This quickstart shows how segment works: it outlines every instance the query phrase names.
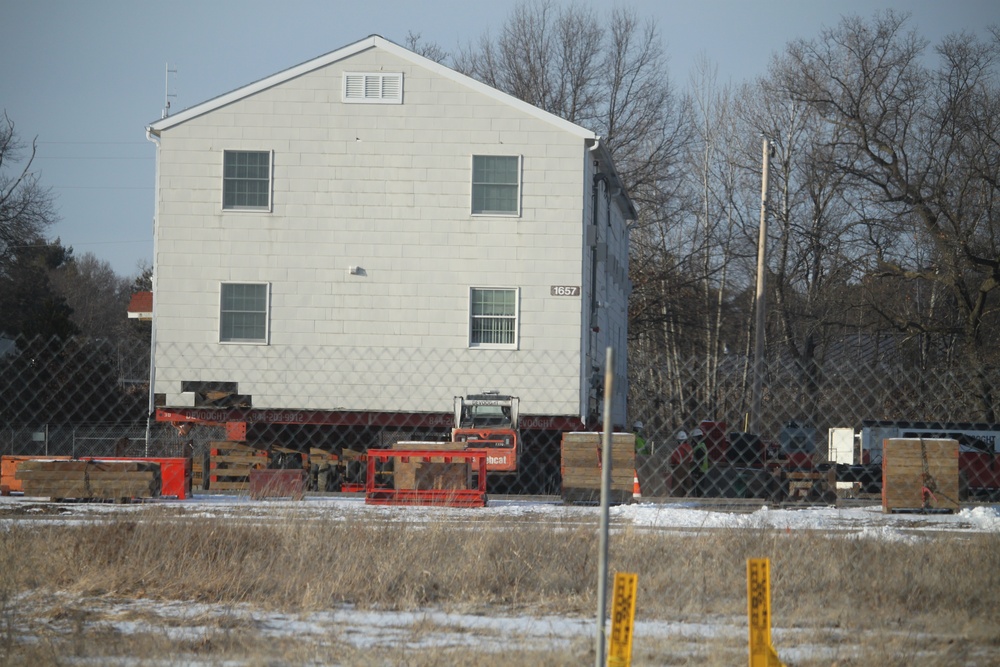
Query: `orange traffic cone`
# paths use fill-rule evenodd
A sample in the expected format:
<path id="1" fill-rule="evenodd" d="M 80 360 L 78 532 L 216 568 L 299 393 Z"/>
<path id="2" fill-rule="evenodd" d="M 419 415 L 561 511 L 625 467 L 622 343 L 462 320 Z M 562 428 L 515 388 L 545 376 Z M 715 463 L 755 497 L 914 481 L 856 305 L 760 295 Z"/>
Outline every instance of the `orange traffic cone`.
<path id="1" fill-rule="evenodd" d="M 637 471 L 634 471 L 633 494 L 633 498 L 636 499 L 641 498 L 641 493 L 640 486 L 637 474 Z"/>

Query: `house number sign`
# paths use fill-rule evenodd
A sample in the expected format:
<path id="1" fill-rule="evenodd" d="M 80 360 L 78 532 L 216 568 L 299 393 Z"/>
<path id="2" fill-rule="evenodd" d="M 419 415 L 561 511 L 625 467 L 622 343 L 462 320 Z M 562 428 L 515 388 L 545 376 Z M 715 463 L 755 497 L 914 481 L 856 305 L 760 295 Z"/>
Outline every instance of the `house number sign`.
<path id="1" fill-rule="evenodd" d="M 580 286 L 572 286 L 554 285 L 550 287 L 550 296 L 562 296 L 575 297 L 580 296 L 581 289 Z"/>

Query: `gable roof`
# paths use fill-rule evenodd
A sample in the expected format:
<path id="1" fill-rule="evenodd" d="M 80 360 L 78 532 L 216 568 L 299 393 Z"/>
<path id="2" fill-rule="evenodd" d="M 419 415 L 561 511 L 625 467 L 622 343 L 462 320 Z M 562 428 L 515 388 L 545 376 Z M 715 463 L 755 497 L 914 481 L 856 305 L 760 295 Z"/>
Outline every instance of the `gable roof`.
<path id="1" fill-rule="evenodd" d="M 596 141 L 599 137 L 593 132 L 534 106 L 400 46 L 378 35 L 372 35 L 359 41 L 224 94 L 183 110 L 175 114 L 150 123 L 146 129 L 156 136 L 164 130 L 232 103 L 244 98 L 372 48 L 382 49 L 398 57 L 524 112 L 582 138 Z"/>
<path id="2" fill-rule="evenodd" d="M 592 131 L 532 105 L 515 97 L 413 52 L 378 35 L 372 35 L 364 39 L 201 103 L 151 123 L 147 127 L 147 133 L 157 136 L 164 130 L 218 109 L 252 95 L 372 48 L 379 48 L 415 65 L 421 67 L 568 132 L 584 140 L 590 147 L 603 170 L 611 176 L 615 184 L 621 189 L 618 198 L 623 205 L 627 218 L 633 220 L 637 218 L 636 209 L 625 189 L 609 152 L 599 136 Z"/>

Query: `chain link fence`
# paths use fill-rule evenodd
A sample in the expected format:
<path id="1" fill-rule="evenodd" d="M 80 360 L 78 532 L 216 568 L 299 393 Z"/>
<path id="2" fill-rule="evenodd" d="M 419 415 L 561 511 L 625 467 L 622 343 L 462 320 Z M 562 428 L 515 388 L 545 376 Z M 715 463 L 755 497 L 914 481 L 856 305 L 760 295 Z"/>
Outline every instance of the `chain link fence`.
<path id="1" fill-rule="evenodd" d="M 147 440 L 147 425 L 143 423 L 117 423 L 109 422 L 90 424 L 43 424 L 35 426 L 0 426 L 0 455 L 85 458 L 92 457 L 181 457 L 209 451 L 211 441 L 225 439 L 222 430 L 205 428 L 184 438 L 167 424 L 154 424 L 150 426 Z"/>
<path id="2" fill-rule="evenodd" d="M 390 358 L 373 353 L 357 356 L 381 385 L 365 387 L 362 395 L 379 394 L 378 409 L 324 405 L 322 380 L 314 370 L 298 380 L 310 386 L 309 406 L 261 405 L 261 394 L 251 397 L 224 383 L 191 383 L 186 405 L 168 406 L 168 421 L 148 420 L 148 377 L 141 376 L 143 345 L 124 351 L 121 344 L 76 339 L 68 342 L 22 342 L 0 358 L 0 454 L 41 456 L 190 456 L 210 470 L 214 453 L 229 446 L 269 453 L 262 465 L 309 468 L 314 490 L 356 489 L 365 481 L 364 452 L 370 448 L 484 447 L 498 460 L 508 452 L 507 469 L 489 468 L 490 493 L 565 495 L 570 476 L 595 492 L 581 499 L 596 500 L 601 465 L 597 437 L 601 427 L 592 416 L 540 413 L 522 399 L 517 429 L 511 429 L 511 405 L 495 405 L 472 421 L 469 433 L 457 434 L 452 404 L 432 413 L 413 411 L 415 389 L 424 377 L 452 375 L 457 361 L 449 358 L 447 369 L 435 369 L 432 358 Z M 963 497 L 996 497 L 1000 491 L 995 390 L 1000 382 L 998 369 L 918 368 L 854 360 L 828 363 L 770 360 L 764 368 L 759 415 L 752 415 L 752 368 L 745 357 L 729 356 L 717 361 L 629 359 L 628 422 L 615 425 L 617 430 L 636 434 L 613 459 L 619 499 L 712 498 L 833 502 L 846 496 L 880 492 L 882 437 L 952 438 L 959 442 L 959 491 Z M 474 378 L 517 394 L 540 378 Z M 569 432 L 585 445 L 570 458 L 565 445 Z M 599 397 L 601 388 L 587 378 L 581 396 Z M 553 352 L 550 367 L 571 363 Z M 395 401 L 407 409 L 386 409 Z M 341 396 L 352 388 L 337 386 Z M 365 371 L 355 364 L 355 378 Z"/>

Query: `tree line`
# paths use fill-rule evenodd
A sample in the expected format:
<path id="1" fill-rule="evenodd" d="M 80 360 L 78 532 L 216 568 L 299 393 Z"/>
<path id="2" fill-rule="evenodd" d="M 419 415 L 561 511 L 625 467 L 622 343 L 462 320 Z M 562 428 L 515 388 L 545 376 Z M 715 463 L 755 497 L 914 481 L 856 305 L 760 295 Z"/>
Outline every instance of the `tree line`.
<path id="1" fill-rule="evenodd" d="M 128 320 L 127 308 L 133 292 L 150 289 L 151 268 L 140 269 L 133 277 L 118 276 L 108 263 L 87 252 L 77 258 L 72 248 L 46 234 L 57 221 L 54 198 L 34 168 L 35 142 L 27 143 L 19 135 L 14 122 L 5 112 L 0 120 L 0 422 L 7 424 L 142 420 L 146 416 L 147 386 L 142 384 L 148 374 L 149 324 Z"/>

